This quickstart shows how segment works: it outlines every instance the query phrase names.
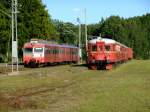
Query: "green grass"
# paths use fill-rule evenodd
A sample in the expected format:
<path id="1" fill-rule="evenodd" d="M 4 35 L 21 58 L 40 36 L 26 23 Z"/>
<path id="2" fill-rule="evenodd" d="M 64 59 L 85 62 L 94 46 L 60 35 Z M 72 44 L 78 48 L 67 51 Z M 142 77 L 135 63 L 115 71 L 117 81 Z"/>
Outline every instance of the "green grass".
<path id="1" fill-rule="evenodd" d="M 112 70 L 108 71 L 97 71 L 89 70 L 85 67 L 81 66 L 68 66 L 70 65 L 52 67 L 48 67 L 36 69 L 31 69 L 20 72 L 20 76 L 11 76 L 3 77 L 5 76 L 0 77 L 0 111 L 5 112 L 9 111 L 28 112 L 150 112 L 150 61 L 137 60 L 133 60 L 124 64 L 122 64 Z"/>

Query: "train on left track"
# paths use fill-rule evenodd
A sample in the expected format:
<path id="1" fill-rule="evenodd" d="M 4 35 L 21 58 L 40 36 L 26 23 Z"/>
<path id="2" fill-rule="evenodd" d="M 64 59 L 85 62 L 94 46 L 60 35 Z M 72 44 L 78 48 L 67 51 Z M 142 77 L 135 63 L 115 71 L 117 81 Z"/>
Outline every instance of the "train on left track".
<path id="1" fill-rule="evenodd" d="M 31 39 L 31 41 L 24 44 L 23 49 L 23 62 L 25 67 L 37 67 L 41 65 L 45 65 L 57 63 L 77 63 L 79 61 L 79 57 L 78 52 L 79 51 L 78 47 L 70 45 L 64 45 L 53 43 L 51 43 L 47 41 L 36 39 Z"/>

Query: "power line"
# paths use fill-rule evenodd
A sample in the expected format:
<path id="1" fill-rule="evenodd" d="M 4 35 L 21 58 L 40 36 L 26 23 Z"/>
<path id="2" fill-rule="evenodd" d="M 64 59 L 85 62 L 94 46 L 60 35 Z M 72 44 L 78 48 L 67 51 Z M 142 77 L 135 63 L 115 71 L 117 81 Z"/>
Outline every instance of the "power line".
<path id="1" fill-rule="evenodd" d="M 6 12 L 1 9 L 0 8 L 0 12 L 1 12 L 10 18 L 11 18 L 11 15 L 10 14 Z"/>

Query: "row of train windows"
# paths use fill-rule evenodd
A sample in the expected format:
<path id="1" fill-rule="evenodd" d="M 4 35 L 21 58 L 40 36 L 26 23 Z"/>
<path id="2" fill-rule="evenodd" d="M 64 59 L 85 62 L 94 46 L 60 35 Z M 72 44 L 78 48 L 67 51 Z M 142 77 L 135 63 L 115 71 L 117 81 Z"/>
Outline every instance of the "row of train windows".
<path id="1" fill-rule="evenodd" d="M 70 54 L 77 55 L 78 53 L 78 51 L 77 50 L 73 50 L 67 51 L 56 49 L 45 49 L 45 53 L 48 54 Z M 31 48 L 24 48 L 24 53 L 32 53 L 33 51 L 33 49 Z M 38 53 L 42 53 L 43 52 L 43 48 L 34 48 L 34 52 Z"/>
<path id="2" fill-rule="evenodd" d="M 103 47 L 102 46 L 96 47 L 98 46 L 92 46 L 92 51 L 103 51 Z M 115 49 L 110 47 L 111 46 L 106 45 L 108 46 L 105 46 L 105 50 L 108 51 L 114 51 Z M 117 51 L 128 51 L 124 48 L 122 48 L 118 47 L 120 48 L 116 47 L 116 52 Z"/>
<path id="3" fill-rule="evenodd" d="M 100 45 L 97 49 L 97 46 L 92 46 L 92 51 L 98 51 L 96 50 L 103 51 L 103 47 L 101 46 Z M 105 46 L 105 50 L 108 51 L 110 51 L 110 49 L 111 51 L 110 46 Z"/>
<path id="4" fill-rule="evenodd" d="M 45 50 L 45 53 L 48 54 L 70 54 L 70 53 L 74 55 L 77 55 L 78 54 L 77 50 L 73 51 L 75 50 L 71 51 L 66 51 L 66 52 L 63 50 L 55 49 L 47 50 L 49 49 Z"/>

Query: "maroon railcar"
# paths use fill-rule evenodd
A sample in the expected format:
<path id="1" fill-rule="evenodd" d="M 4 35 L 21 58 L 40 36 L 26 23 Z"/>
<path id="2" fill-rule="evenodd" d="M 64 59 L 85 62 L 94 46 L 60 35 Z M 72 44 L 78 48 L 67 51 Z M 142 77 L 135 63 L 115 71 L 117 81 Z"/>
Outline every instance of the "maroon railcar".
<path id="1" fill-rule="evenodd" d="M 23 62 L 25 66 L 36 66 L 49 64 L 58 63 L 72 63 L 70 62 L 77 63 L 79 61 L 78 48 L 78 47 L 67 45 L 62 45 L 49 43 L 45 41 L 44 42 L 42 41 L 43 42 L 35 41 L 30 41 L 32 42 L 26 43 L 24 44 L 23 51 Z"/>

